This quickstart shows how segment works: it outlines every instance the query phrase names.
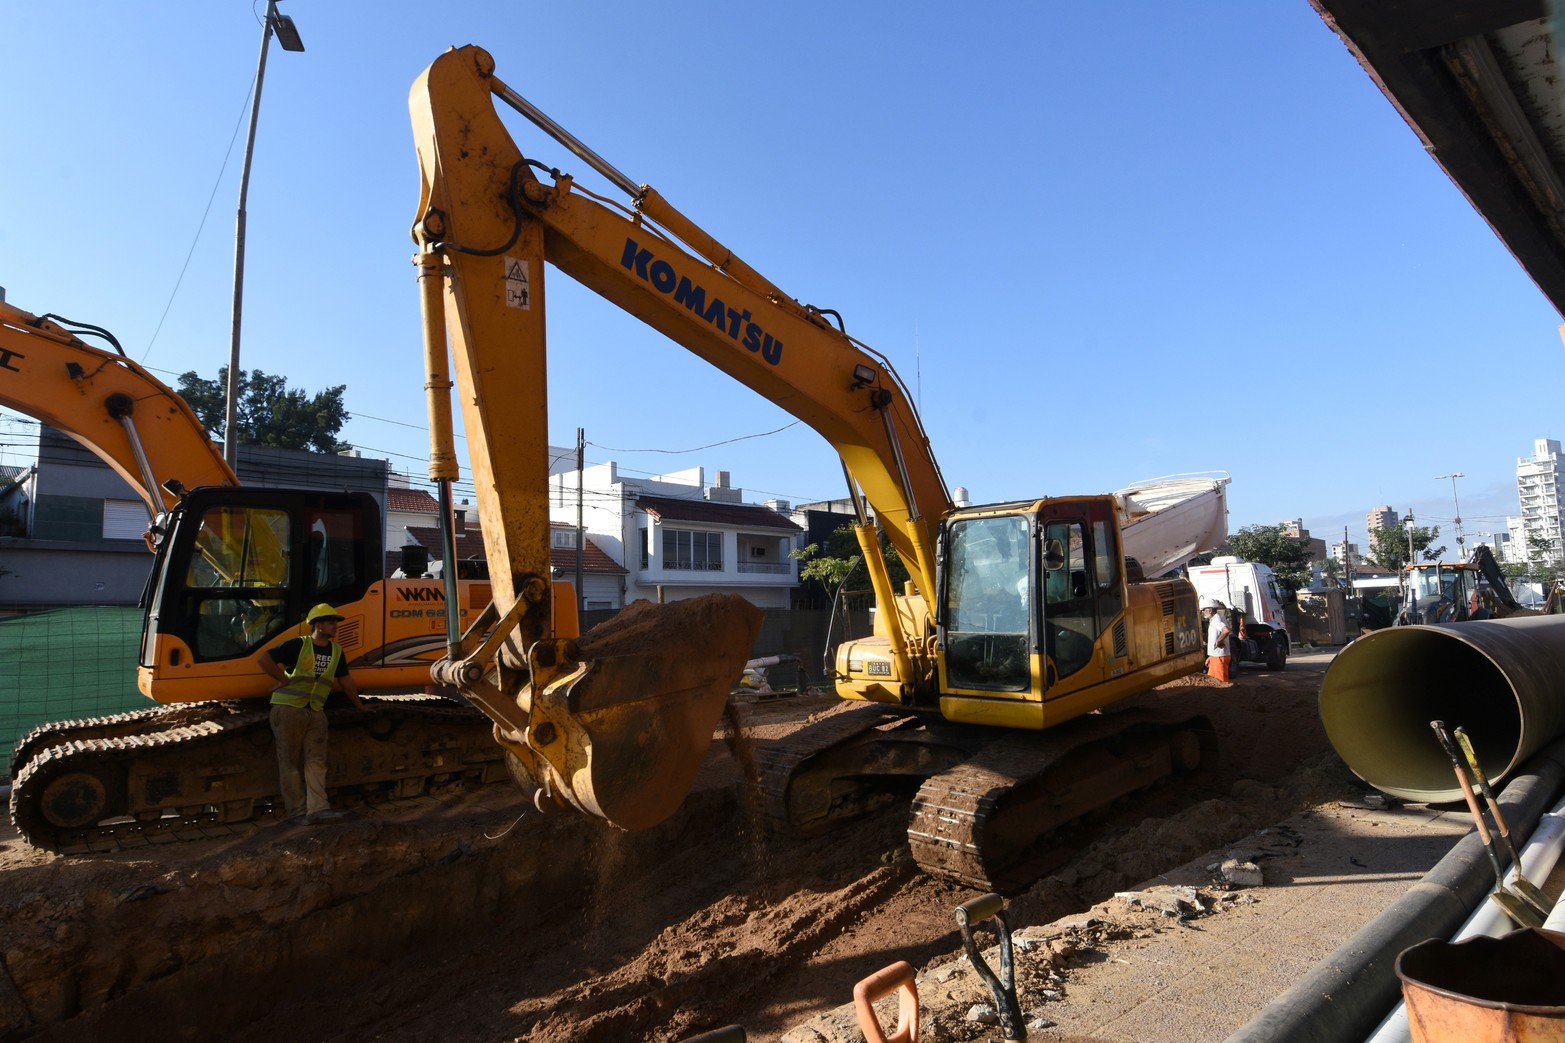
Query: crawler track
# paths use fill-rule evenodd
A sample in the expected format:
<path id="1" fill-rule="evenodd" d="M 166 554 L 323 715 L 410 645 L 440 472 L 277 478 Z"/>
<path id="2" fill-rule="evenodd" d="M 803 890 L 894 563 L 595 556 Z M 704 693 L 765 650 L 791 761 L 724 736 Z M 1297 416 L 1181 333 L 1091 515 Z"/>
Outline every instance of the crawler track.
<path id="1" fill-rule="evenodd" d="M 1088 716 L 1035 736 L 1011 735 L 986 745 L 975 757 L 924 781 L 913 803 L 907 835 L 914 858 L 925 871 L 982 889 L 1013 893 L 1054 868 L 1064 857 L 1046 841 L 1057 828 L 1175 773 L 1210 766 L 1215 758 L 1215 733 L 1206 718 L 1130 711 Z"/>
<path id="2" fill-rule="evenodd" d="M 278 794 L 275 753 L 265 705 L 223 703 L 119 715 L 35 730 L 15 750 L 10 810 L 19 832 L 33 845 L 67 853 L 203 838 L 272 813 Z M 472 708 L 436 697 L 366 698 L 372 711 L 327 710 L 332 730 L 328 785 L 335 797 L 353 796 L 369 801 L 413 798 L 436 790 L 498 782 L 509 777 L 487 718 Z"/>
<path id="3" fill-rule="evenodd" d="M 926 872 L 985 890 L 1015 891 L 1048 871 L 1060 858 L 1046 840 L 1058 828 L 1172 774 L 1212 766 L 1217 741 L 1206 718 L 1139 709 L 1088 715 L 1039 734 L 933 723 L 873 707 L 860 707 L 828 716 L 758 750 L 763 807 L 771 823 L 803 836 L 824 833 L 897 799 L 913 798 L 907 837 L 914 858 Z"/>

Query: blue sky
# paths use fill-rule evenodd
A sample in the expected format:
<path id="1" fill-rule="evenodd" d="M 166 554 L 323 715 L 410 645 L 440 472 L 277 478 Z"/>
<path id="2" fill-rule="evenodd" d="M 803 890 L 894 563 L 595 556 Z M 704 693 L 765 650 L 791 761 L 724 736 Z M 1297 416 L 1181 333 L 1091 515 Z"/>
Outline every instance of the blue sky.
<path id="1" fill-rule="evenodd" d="M 1455 470 L 1465 530 L 1497 528 L 1516 510 L 1514 467 L 1538 437 L 1564 437 L 1552 404 L 1562 356 L 1559 317 L 1305 0 L 1121 4 L 1106 18 L 1095 5 L 899 3 L 680 4 L 285 1 L 308 51 L 270 51 L 249 196 L 243 361 L 311 390 L 346 383 L 347 440 L 421 477 L 426 450 L 417 304 L 408 233 L 419 189 L 405 98 L 414 77 L 448 45 L 479 43 L 495 56 L 498 75 L 635 180 L 649 183 L 793 297 L 842 312 L 850 332 L 889 356 L 917 396 L 946 479 L 983 501 L 1106 491 L 1161 474 L 1217 469 L 1232 473 L 1230 529 L 1300 517 L 1318 537 L 1362 541 L 1364 512 L 1385 503 L 1450 531 Z M 244 130 L 265 5 L 235 0 L 141 4 L 80 1 L 1 7 L 0 119 L 10 143 L 0 161 L 0 281 L 13 305 L 105 326 L 170 384 L 185 369 L 211 376 L 228 360 L 234 224 Z M 585 427 L 589 461 L 617 460 L 631 476 L 698 466 L 729 471 L 751 500 L 840 497 L 842 476 L 831 449 L 812 432 L 789 416 L 556 273 L 551 286 L 550 440 L 565 446 Z M 599 185 L 582 165 L 519 120 L 508 120 L 523 149 Z M 27 426 L 0 420 L 0 463 L 17 463 Z"/>

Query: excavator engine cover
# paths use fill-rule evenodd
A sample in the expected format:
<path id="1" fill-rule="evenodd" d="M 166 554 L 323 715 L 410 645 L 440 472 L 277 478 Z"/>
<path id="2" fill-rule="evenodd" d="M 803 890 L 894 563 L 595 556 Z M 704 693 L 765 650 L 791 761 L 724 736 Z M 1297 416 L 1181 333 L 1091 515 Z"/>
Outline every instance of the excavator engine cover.
<path id="1" fill-rule="evenodd" d="M 533 692 L 529 745 L 540 754 L 531 771 L 515 763 L 545 794 L 627 831 L 648 828 L 669 817 L 684 800 L 706 755 L 731 689 L 741 676 L 760 629 L 762 612 L 738 595 L 709 595 L 662 605 L 637 601 L 580 639 L 580 663 Z"/>

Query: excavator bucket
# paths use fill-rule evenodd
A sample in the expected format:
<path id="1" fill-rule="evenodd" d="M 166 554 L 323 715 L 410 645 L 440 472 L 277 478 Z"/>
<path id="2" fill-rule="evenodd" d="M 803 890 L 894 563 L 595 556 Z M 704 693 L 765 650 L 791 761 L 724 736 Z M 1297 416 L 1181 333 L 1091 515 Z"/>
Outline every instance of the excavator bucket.
<path id="1" fill-rule="evenodd" d="M 529 776 L 547 798 L 602 818 L 624 830 L 644 829 L 663 821 L 682 804 L 708 751 L 731 689 L 740 677 L 760 629 L 762 611 L 736 595 L 713 595 L 662 605 L 638 601 L 580 640 L 580 662 L 533 693 L 529 744 L 540 756 Z"/>

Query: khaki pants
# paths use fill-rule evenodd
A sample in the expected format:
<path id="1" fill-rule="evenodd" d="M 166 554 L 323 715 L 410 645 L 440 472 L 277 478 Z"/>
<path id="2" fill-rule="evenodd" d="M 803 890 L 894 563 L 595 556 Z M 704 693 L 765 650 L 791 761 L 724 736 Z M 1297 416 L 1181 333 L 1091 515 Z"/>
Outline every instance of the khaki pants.
<path id="1" fill-rule="evenodd" d="M 270 719 L 277 751 L 281 794 L 286 816 L 290 817 L 329 809 L 325 783 L 327 770 L 328 726 L 325 712 L 275 704 L 270 707 Z"/>

